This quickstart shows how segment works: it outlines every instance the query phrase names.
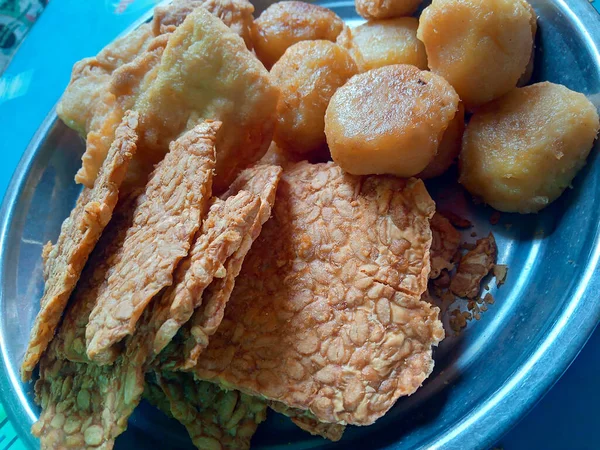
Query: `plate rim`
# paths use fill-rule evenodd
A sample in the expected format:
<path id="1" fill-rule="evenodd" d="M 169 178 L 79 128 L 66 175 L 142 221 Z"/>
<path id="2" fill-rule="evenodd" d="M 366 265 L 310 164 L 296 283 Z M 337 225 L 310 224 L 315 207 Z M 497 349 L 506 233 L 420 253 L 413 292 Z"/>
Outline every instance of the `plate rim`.
<path id="1" fill-rule="evenodd" d="M 462 417 L 453 428 L 437 436 L 430 449 L 459 449 L 480 448 L 494 444 L 534 407 L 561 377 L 584 347 L 600 321 L 600 228 L 598 223 L 594 236 L 587 267 L 583 270 L 576 291 L 576 296 L 572 298 L 558 319 L 541 339 L 534 352 L 528 356 L 494 393 Z M 7 260 L 7 235 L 17 204 L 16 199 L 21 195 L 38 149 L 48 133 L 59 119 L 55 105 L 42 122 L 23 154 L 7 188 L 0 210 L 0 311 L 4 303 L 5 267 L 11 262 Z M 15 410 L 24 408 L 13 386 L 22 385 L 19 374 L 10 369 L 3 329 L 0 325 L 0 395 L 8 417 L 15 428 L 19 437 L 31 448 L 38 448 L 37 439 L 31 435 L 29 424 L 18 418 Z M 590 24 L 600 24 L 600 15 L 587 0 L 571 0 L 568 5 L 565 0 L 555 0 L 560 8 L 581 31 L 591 49 L 595 50 L 596 64 L 600 68 L 600 30 L 594 34 Z M 149 11 L 134 21 L 116 39 L 123 36 L 150 19 L 153 14 Z M 389 448 L 400 448 L 402 444 L 392 444 Z M 32 412 L 28 411 L 29 420 L 33 419 Z M 165 0 L 156 4 L 169 3 Z"/>

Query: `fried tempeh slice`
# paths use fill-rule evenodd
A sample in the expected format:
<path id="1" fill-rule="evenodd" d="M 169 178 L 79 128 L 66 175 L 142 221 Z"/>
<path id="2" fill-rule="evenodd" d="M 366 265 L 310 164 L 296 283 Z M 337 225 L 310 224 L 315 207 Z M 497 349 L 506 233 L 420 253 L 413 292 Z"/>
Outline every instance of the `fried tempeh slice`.
<path id="1" fill-rule="evenodd" d="M 199 449 L 222 449 L 241 450 L 250 448 L 250 441 L 259 424 L 266 419 L 266 403 L 261 399 L 249 396 L 234 390 L 224 391 L 216 385 L 206 382 L 195 382 L 190 374 L 165 372 L 157 375 L 157 380 L 169 400 L 172 415 L 185 426 L 195 446 Z"/>
<path id="2" fill-rule="evenodd" d="M 92 189 L 84 188 L 78 199 L 75 207 L 68 218 L 64 221 L 56 244 L 52 247 L 45 246 L 44 278 L 46 283 L 40 309 L 33 326 L 27 350 L 22 364 L 21 373 L 23 380 L 28 380 L 39 359 L 52 339 L 63 312 L 88 258 L 99 238 L 103 230 L 110 220 L 119 196 L 119 188 L 124 178 L 129 164 L 136 150 L 138 117 L 136 112 L 128 112 L 116 132 L 116 137 L 111 147 L 107 158 L 103 164 L 98 178 Z"/>
<path id="3" fill-rule="evenodd" d="M 285 415 L 289 417 L 293 423 L 303 430 L 308 432 L 313 435 L 320 436 L 331 441 L 336 442 L 340 440 L 345 430 L 345 426 L 343 425 L 326 423 L 318 421 L 310 412 L 288 407 L 282 403 L 272 401 L 268 403 L 270 408 L 277 412 Z"/>
<path id="4" fill-rule="evenodd" d="M 143 130 L 141 142 L 148 153 L 164 152 L 165 144 L 200 121 L 206 119 L 220 120 L 224 123 L 218 137 L 216 174 L 213 189 L 216 193 L 224 191 L 241 170 L 261 158 L 270 143 L 275 122 L 275 111 L 279 91 L 271 82 L 269 75 L 265 68 L 246 47 L 242 39 L 234 33 L 220 20 L 202 8 L 195 8 L 171 35 L 161 61 L 156 78 L 149 88 L 138 98 L 136 109 L 140 111 L 140 122 Z"/>
<path id="5" fill-rule="evenodd" d="M 433 237 L 431 248 L 431 266 L 430 279 L 437 279 L 444 270 L 452 270 L 454 267 L 454 258 L 459 249 L 461 238 L 461 234 L 454 227 L 448 219 L 436 212 L 431 220 L 432 237 Z"/>
<path id="6" fill-rule="evenodd" d="M 215 164 L 215 144 L 216 134 L 220 126 L 220 122 L 205 122 L 192 129 L 170 145 L 170 151 L 151 176 L 144 193 L 138 200 L 132 225 L 128 230 L 124 243 L 109 270 L 105 289 L 101 290 L 86 328 L 87 357 L 99 363 L 110 363 L 114 355 L 110 348 L 127 335 L 132 333 L 139 318 L 149 301 L 162 289 L 172 284 L 174 268 L 181 259 L 187 255 L 193 238 L 200 226 L 210 198 L 212 175 Z"/>
<path id="7" fill-rule="evenodd" d="M 32 434 L 40 438 L 41 449 L 90 448 L 108 450 L 112 448 L 116 437 L 126 429 L 128 414 L 124 418 L 114 409 L 115 398 L 119 393 L 119 388 L 108 374 L 115 369 L 111 366 L 99 366 L 92 364 L 76 363 L 59 358 L 55 347 L 57 342 L 52 342 L 40 362 L 40 377 L 35 386 L 36 400 L 43 409 L 38 421 L 32 426 Z"/>
<path id="8" fill-rule="evenodd" d="M 254 18 L 253 19 L 254 6 L 248 0 L 175 0 L 169 4 L 164 6 L 157 6 L 154 10 L 152 25 L 155 34 L 160 34 L 173 31 L 176 27 L 180 25 L 191 12 L 198 7 L 202 7 L 212 14 L 220 19 L 235 33 L 244 39 L 248 49 L 252 50 L 251 29 Z"/>
<path id="9" fill-rule="evenodd" d="M 240 247 L 227 261 L 225 265 L 226 273 L 225 277 L 214 280 L 204 293 L 202 302 L 180 334 L 183 342 L 181 346 L 175 345 L 171 346 L 164 356 L 164 366 L 171 370 L 188 369 L 194 366 L 200 353 L 208 344 L 209 337 L 216 331 L 223 317 L 225 308 L 235 284 L 235 279 L 239 274 L 244 259 L 260 232 L 264 223 L 269 219 L 274 201 L 277 188 L 282 172 L 281 167 L 270 165 L 261 165 L 243 170 L 226 192 L 220 197 L 226 199 L 237 194 L 242 190 L 247 191 L 259 196 L 261 200 L 260 210 L 249 234 L 245 236 Z"/>
<path id="10" fill-rule="evenodd" d="M 466 253 L 461 259 L 456 274 L 451 278 L 450 291 L 459 297 L 468 298 L 474 298 L 479 295 L 481 281 L 493 268 L 496 262 L 497 252 L 497 246 L 493 234 L 491 233 L 486 237 L 478 240 L 474 249 Z"/>
<path id="11" fill-rule="evenodd" d="M 433 369 L 432 349 L 444 336 L 438 309 L 420 299 L 428 283 L 431 234 L 429 222 L 434 212 L 434 204 L 420 180 L 378 176 L 360 177 L 345 174 L 335 163 L 311 164 L 304 162 L 286 168 L 278 188 L 273 213 L 245 260 L 221 324 L 194 368 L 195 377 L 311 412 L 320 422 L 368 425 L 384 414 L 400 396 L 413 394 Z"/>
<path id="12" fill-rule="evenodd" d="M 260 198 L 248 192 L 242 191 L 226 200 L 215 199 L 196 239 L 187 257 L 180 263 L 175 272 L 173 285 L 166 290 L 154 303 L 152 317 L 152 321 L 156 331 L 153 346 L 153 355 L 158 355 L 171 340 L 177 332 L 190 318 L 202 301 L 202 295 L 207 286 L 216 279 L 225 277 L 227 273 L 224 265 L 229 257 L 237 251 L 256 220 L 260 207 Z"/>

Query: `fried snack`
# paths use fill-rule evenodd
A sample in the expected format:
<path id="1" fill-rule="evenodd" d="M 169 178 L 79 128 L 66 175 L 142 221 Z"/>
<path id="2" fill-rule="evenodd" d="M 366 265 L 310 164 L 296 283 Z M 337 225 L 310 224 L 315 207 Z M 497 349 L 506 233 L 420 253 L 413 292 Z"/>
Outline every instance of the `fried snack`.
<path id="1" fill-rule="evenodd" d="M 164 6 L 157 6 L 154 10 L 152 24 L 152 28 L 155 35 L 171 32 L 184 21 L 187 16 L 198 7 L 202 7 L 212 14 L 220 19 L 235 33 L 244 39 L 248 49 L 252 50 L 251 29 L 254 18 L 253 19 L 254 6 L 246 0 L 175 0 L 169 4 Z"/>
<path id="2" fill-rule="evenodd" d="M 336 442 L 340 440 L 345 430 L 345 426 L 337 424 L 324 423 L 319 421 L 308 411 L 288 407 L 282 403 L 272 401 L 268 403 L 270 408 L 277 412 L 285 415 L 289 417 L 293 423 L 303 430 L 313 435 L 320 436 L 331 441 Z"/>
<path id="3" fill-rule="evenodd" d="M 254 22 L 252 30 L 252 39 L 257 56 L 267 69 L 271 68 L 290 46 L 301 41 L 310 40 L 328 40 L 334 42 L 344 27 L 343 21 L 332 10 L 316 5 L 299 1 L 282 1 L 270 5 Z"/>
<path id="4" fill-rule="evenodd" d="M 139 317 L 150 300 L 162 289 L 172 284 L 173 271 L 177 263 L 187 255 L 193 236 L 199 228 L 210 197 L 212 175 L 215 165 L 215 146 L 216 134 L 220 126 L 220 122 L 204 122 L 172 143 L 170 151 L 151 176 L 145 191 L 138 201 L 132 225 L 127 232 L 127 236 L 108 273 L 105 289 L 101 290 L 86 328 L 87 357 L 96 362 L 105 364 L 115 359 L 111 347 L 133 331 Z"/>
<path id="5" fill-rule="evenodd" d="M 259 196 L 261 200 L 260 210 L 250 231 L 244 238 L 239 248 L 227 261 L 225 265 L 226 273 L 225 277 L 213 281 L 203 294 L 202 302 L 195 312 L 190 321 L 181 331 L 181 345 L 176 344 L 163 352 L 164 356 L 162 366 L 171 370 L 191 369 L 196 364 L 198 357 L 208 344 L 210 338 L 216 331 L 222 320 L 225 308 L 235 285 L 235 279 L 239 274 L 243 262 L 252 245 L 261 232 L 263 224 L 270 218 L 272 206 L 275 200 L 275 195 L 282 171 L 280 167 L 269 165 L 260 165 L 241 172 L 229 189 L 221 197 L 227 199 L 243 191 L 247 191 Z"/>
<path id="6" fill-rule="evenodd" d="M 391 177 L 357 177 L 346 174 L 333 163 L 315 165 L 304 162 L 289 167 L 284 173 L 277 191 L 273 214 L 246 258 L 221 324 L 194 369 L 195 376 L 250 394 L 281 402 L 290 407 L 310 411 L 320 422 L 368 425 L 384 414 L 400 396 L 412 394 L 432 371 L 431 350 L 443 337 L 444 331 L 438 317 L 438 309 L 420 300 L 429 276 L 430 219 L 434 212 L 434 204 L 420 180 L 404 180 Z"/>
<path id="7" fill-rule="evenodd" d="M 195 382 L 192 376 L 188 374 L 165 372 L 156 375 L 158 383 L 169 400 L 171 412 L 175 418 L 185 426 L 195 446 L 202 450 L 218 450 L 222 449 L 241 450 L 250 448 L 250 441 L 259 424 L 266 419 L 266 404 L 263 400 L 232 390 L 226 391 L 211 383 L 203 382 Z"/>
<path id="8" fill-rule="evenodd" d="M 90 129 L 97 129 L 105 121 L 107 112 L 106 108 L 112 100 L 105 98 L 109 90 L 112 72 L 117 68 L 134 60 L 138 55 L 144 51 L 153 37 L 150 26 L 145 24 L 125 36 L 114 41 L 104 48 L 96 57 L 86 58 L 76 63 L 73 67 L 71 79 L 57 107 L 57 113 L 66 125 L 73 129 L 84 137 Z"/>
<path id="9" fill-rule="evenodd" d="M 46 246 L 44 251 L 46 255 L 44 267 L 45 288 L 40 304 L 40 310 L 34 322 L 25 356 L 21 368 L 21 376 L 24 381 L 29 380 L 32 372 L 49 343 L 52 339 L 63 312 L 88 258 L 99 238 L 103 230 L 110 220 L 119 195 L 119 188 L 127 170 L 130 161 L 136 151 L 138 119 L 137 112 L 128 112 L 117 130 L 115 139 L 101 168 L 99 176 L 92 190 L 85 187 L 78 199 L 75 207 L 68 218 L 64 221 L 56 244 L 50 248 Z"/>
<path id="10" fill-rule="evenodd" d="M 431 257 L 431 266 L 430 279 L 437 279 L 443 270 L 451 271 L 454 267 L 454 258 L 459 249 L 461 238 L 460 234 L 444 216 L 436 212 L 432 218 L 430 223 L 432 232 Z"/>
<path id="11" fill-rule="evenodd" d="M 437 177 L 446 172 L 454 163 L 460 153 L 462 145 L 462 139 L 465 127 L 464 107 L 461 101 L 457 112 L 444 132 L 438 147 L 436 155 L 424 170 L 416 176 L 423 179 L 429 179 Z"/>
<path id="12" fill-rule="evenodd" d="M 423 43 L 417 39 L 418 19 L 411 17 L 400 17 L 402 18 L 370 21 L 355 28 L 346 27 L 337 38 L 337 43 L 348 50 L 356 62 L 360 72 L 364 72 L 372 69 L 395 64 L 406 64 L 413 65 L 423 70 L 427 69 L 427 57 Z"/>
<path id="13" fill-rule="evenodd" d="M 144 388 L 143 399 L 172 419 L 174 418 L 171 412 L 169 400 L 166 395 L 158 384 L 156 377 L 154 372 L 149 372 L 146 376 L 146 380 Z"/>
<path id="14" fill-rule="evenodd" d="M 153 77 L 153 70 L 159 61 L 167 41 L 167 36 L 161 36 L 153 39 L 148 27 L 144 26 L 132 33 L 132 43 L 124 38 L 109 46 L 99 53 L 97 57 L 85 59 L 75 64 L 70 82 L 57 108 L 58 114 L 67 125 L 86 137 L 86 150 L 82 158 L 82 166 L 76 175 L 76 181 L 92 188 L 100 168 L 115 137 L 115 131 L 127 110 L 132 109 L 139 91 L 145 89 Z"/>
<path id="15" fill-rule="evenodd" d="M 273 139 L 279 147 L 297 154 L 308 154 L 326 150 L 326 140 L 324 130 L 324 115 L 330 100 L 337 89 L 346 83 L 348 79 L 358 72 L 355 62 L 347 51 L 334 43 L 324 40 L 298 42 L 290 47 L 271 69 L 271 80 L 281 90 L 277 108 L 277 124 Z"/>
<path id="16" fill-rule="evenodd" d="M 203 292 L 215 279 L 224 278 L 227 274 L 224 264 L 239 248 L 257 218 L 261 203 L 258 197 L 246 191 L 242 191 L 224 201 L 215 199 L 188 255 L 178 266 L 175 272 L 173 285 L 166 289 L 155 302 L 152 320 L 157 333 L 154 337 L 153 350 L 154 355 L 158 355 L 171 340 L 177 332 L 190 318 L 197 307 L 201 304 Z"/>
<path id="17" fill-rule="evenodd" d="M 139 98 L 135 108 L 140 111 L 140 121 L 143 132 L 142 140 L 147 155 L 164 153 L 168 143 L 181 133 L 205 119 L 222 120 L 223 125 L 218 135 L 216 175 L 213 185 L 214 192 L 221 192 L 227 188 L 240 170 L 262 157 L 270 144 L 275 120 L 275 111 L 279 90 L 271 85 L 267 72 L 257 59 L 248 51 L 240 37 L 235 34 L 218 19 L 202 8 L 196 8 L 172 34 L 163 55 L 156 78 L 150 87 Z"/>
<path id="18" fill-rule="evenodd" d="M 106 450 L 112 449 L 116 437 L 126 429 L 127 419 L 133 408 L 125 416 L 114 407 L 115 397 L 122 395 L 113 379 L 107 376 L 113 369 L 111 366 L 98 366 L 91 364 L 75 363 L 58 358 L 53 341 L 48 350 L 40 361 L 40 377 L 35 386 L 37 402 L 41 405 L 42 409 L 39 419 L 32 427 L 32 434 L 40 439 L 41 449 L 92 448 Z"/>
<path id="19" fill-rule="evenodd" d="M 352 78 L 334 94 L 327 109 L 325 120 L 325 133 L 333 160 L 349 173 L 358 175 L 367 174 L 392 174 L 402 177 L 410 177 L 422 171 L 434 158 L 442 135 L 457 111 L 459 99 L 453 88 L 441 77 L 408 65 L 394 65 L 375 69 Z"/>
<path id="20" fill-rule="evenodd" d="M 430 69 L 448 80 L 456 90 L 468 109 L 473 109 L 499 97 L 512 89 L 525 71 L 532 52 L 533 45 L 532 32 L 532 11 L 525 0 L 434 0 L 430 6 L 424 10 L 420 18 L 418 37 L 425 45 Z"/>
<path id="21" fill-rule="evenodd" d="M 571 183 L 576 174 L 584 165 L 600 127 L 598 114 L 594 105 L 582 94 L 571 91 L 563 86 L 546 82 L 512 90 L 509 94 L 486 106 L 473 115 L 465 133 L 460 161 L 460 183 L 471 193 L 498 210 L 508 212 L 530 213 L 539 211 L 558 198 Z"/>
<path id="22" fill-rule="evenodd" d="M 481 281 L 493 268 L 496 262 L 497 254 L 497 248 L 495 240 L 491 232 L 488 237 L 478 240 L 474 249 L 470 251 L 461 258 L 456 274 L 452 278 L 450 286 L 452 293 L 459 297 L 468 298 L 472 299 L 479 295 Z"/>
<path id="23" fill-rule="evenodd" d="M 406 16 L 412 15 L 418 8 L 422 1 L 423 0 L 355 0 L 355 8 L 359 15 L 366 19 L 382 19 Z"/>

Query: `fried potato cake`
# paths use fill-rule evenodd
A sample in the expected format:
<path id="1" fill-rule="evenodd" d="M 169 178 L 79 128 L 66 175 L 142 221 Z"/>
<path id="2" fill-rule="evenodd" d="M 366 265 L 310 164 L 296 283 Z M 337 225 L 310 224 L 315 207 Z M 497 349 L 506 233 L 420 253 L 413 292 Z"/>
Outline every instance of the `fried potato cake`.
<path id="1" fill-rule="evenodd" d="M 132 225 L 127 231 L 127 235 L 107 274 L 106 285 L 100 292 L 86 328 L 87 355 L 90 359 L 102 364 L 111 362 L 114 357 L 111 347 L 133 331 L 140 316 L 151 299 L 162 289 L 172 284 L 174 269 L 178 262 L 187 255 L 193 238 L 200 225 L 208 205 L 215 162 L 215 146 L 216 134 L 220 126 L 220 122 L 206 122 L 197 126 L 172 143 L 170 151 L 151 176 L 144 193 L 138 200 Z"/>
<path id="2" fill-rule="evenodd" d="M 206 382 L 196 382 L 190 374 L 168 372 L 157 374 L 157 381 L 169 400 L 172 415 L 185 426 L 195 446 L 202 450 L 241 450 L 250 448 L 250 441 L 259 424 L 266 419 L 266 403 L 261 399 L 249 396 L 234 390 L 225 391 L 214 384 Z"/>
<path id="3" fill-rule="evenodd" d="M 193 370 L 197 379 L 208 380 L 250 394 L 281 402 L 290 407 L 310 411 L 318 420 L 329 423 L 367 425 L 383 415 L 400 396 L 412 394 L 433 370 L 432 349 L 444 336 L 438 309 L 420 299 L 426 289 L 429 273 L 429 251 L 432 239 L 429 221 L 434 212 L 434 204 L 420 180 L 375 176 L 365 178 L 346 174 L 333 163 L 311 165 L 302 161 L 285 170 L 278 188 L 273 214 L 246 258 L 221 324 Z"/>
<path id="4" fill-rule="evenodd" d="M 256 58 L 245 46 L 243 40 L 203 8 L 196 8 L 172 34 L 163 55 L 156 79 L 139 98 L 135 108 L 140 111 L 140 121 L 145 152 L 163 152 L 168 142 L 203 119 L 212 119 L 222 121 L 223 125 L 218 136 L 216 176 L 213 188 L 217 193 L 226 190 L 239 171 L 262 157 L 271 141 L 275 119 L 275 109 L 278 97 L 278 89 L 270 83 L 268 72 Z"/>
<path id="5" fill-rule="evenodd" d="M 75 207 L 68 218 L 63 222 L 58 240 L 52 247 L 45 246 L 44 268 L 45 288 L 40 303 L 40 310 L 34 322 L 25 356 L 21 368 L 22 380 L 29 380 L 33 370 L 52 339 L 65 307 L 89 256 L 98 241 L 103 230 L 110 220 L 119 196 L 119 189 L 131 160 L 136 151 L 138 119 L 137 112 L 128 112 L 116 132 L 116 137 L 102 166 L 98 177 L 92 189 L 84 188 L 78 199 Z"/>
<path id="6" fill-rule="evenodd" d="M 152 25 L 155 35 L 171 32 L 184 21 L 187 16 L 198 7 L 202 7 L 215 16 L 222 20 L 232 31 L 240 36 L 245 42 L 248 49 L 252 50 L 251 30 L 253 19 L 254 6 L 248 0 L 175 0 L 169 4 L 164 6 L 157 6 L 154 10 Z"/>

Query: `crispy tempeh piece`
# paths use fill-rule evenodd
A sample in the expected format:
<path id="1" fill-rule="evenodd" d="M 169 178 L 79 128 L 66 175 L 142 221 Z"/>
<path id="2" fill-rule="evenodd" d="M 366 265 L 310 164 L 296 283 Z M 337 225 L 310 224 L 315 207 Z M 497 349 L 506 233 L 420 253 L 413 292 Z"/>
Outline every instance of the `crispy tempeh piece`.
<path id="1" fill-rule="evenodd" d="M 114 355 L 109 349 L 125 336 L 132 333 L 139 318 L 150 300 L 162 289 L 172 284 L 174 267 L 188 252 L 194 235 L 199 228 L 210 198 L 212 175 L 215 163 L 215 136 L 220 126 L 220 122 L 206 122 L 199 125 L 170 145 L 170 151 L 151 176 L 144 194 L 139 198 L 132 225 L 128 230 L 126 238 L 108 273 L 106 289 L 101 290 L 86 329 L 87 356 L 97 363 L 110 363 Z"/>
<path id="2" fill-rule="evenodd" d="M 196 8 L 202 7 L 221 20 L 235 33 L 244 39 L 247 47 L 252 51 L 251 29 L 254 18 L 253 19 L 254 6 L 248 0 L 176 0 L 164 6 L 157 6 L 154 11 L 152 25 L 155 34 L 159 34 L 167 32 L 171 32 L 184 21 L 187 16 Z"/>
<path id="3" fill-rule="evenodd" d="M 189 320 L 195 310 L 201 303 L 204 290 L 215 279 L 226 277 L 225 263 L 228 258 L 237 251 L 254 223 L 260 208 L 260 198 L 248 192 L 243 191 L 225 200 L 215 199 L 188 255 L 178 266 L 174 275 L 174 282 L 153 304 L 152 322 L 157 331 L 153 337 L 153 354 L 158 355 L 172 339 L 180 328 Z"/>
<path id="4" fill-rule="evenodd" d="M 277 412 L 285 415 L 289 417 L 293 423 L 303 430 L 308 432 L 313 435 L 316 435 L 335 442 L 339 441 L 342 437 L 346 427 L 343 425 L 320 422 L 316 417 L 306 410 L 291 408 L 282 403 L 272 401 L 267 403 L 270 408 Z"/>
<path id="5" fill-rule="evenodd" d="M 210 381 L 250 394 L 281 402 L 291 407 L 310 411 L 321 421 L 331 423 L 369 425 L 384 414 L 400 396 L 413 394 L 433 370 L 432 349 L 443 338 L 444 332 L 438 317 L 439 309 L 420 299 L 427 287 L 431 238 L 429 220 L 434 214 L 434 205 L 421 180 L 377 176 L 359 177 L 346 174 L 335 164 L 311 164 L 303 162 L 286 168 L 278 188 L 273 214 L 246 258 L 221 324 L 194 368 L 196 378 Z"/>
<path id="6" fill-rule="evenodd" d="M 212 449 L 222 449 L 241 450 L 250 448 L 250 441 L 259 424 L 266 419 L 266 403 L 258 398 L 248 396 L 234 390 L 224 391 L 216 385 L 206 382 L 195 382 L 190 374 L 176 373 L 166 373 L 157 374 L 158 383 L 169 400 L 171 414 L 185 426 L 195 446 L 199 449 L 205 450 Z"/>
<path id="7" fill-rule="evenodd" d="M 32 434 L 39 437 L 42 449 L 91 448 L 110 450 L 113 446 L 115 437 L 126 429 L 128 413 L 124 418 L 114 407 L 115 398 L 119 395 L 119 387 L 108 375 L 114 367 L 72 362 L 57 357 L 56 342 L 52 342 L 40 362 L 40 377 L 35 386 L 36 392 L 36 400 L 43 408 L 38 421 L 32 426 Z"/>
<path id="8" fill-rule="evenodd" d="M 433 239 L 431 247 L 431 266 L 430 279 L 437 279 L 444 270 L 452 270 L 454 267 L 454 258 L 459 249 L 461 237 L 461 234 L 454 227 L 449 220 L 442 215 L 436 212 L 430 221 L 431 225 Z"/>
<path id="9" fill-rule="evenodd" d="M 468 298 L 474 298 L 479 295 L 481 281 L 493 268 L 496 262 L 497 254 L 497 246 L 493 234 L 491 233 L 486 237 L 478 240 L 474 249 L 466 253 L 461 259 L 456 273 L 452 278 L 450 286 L 451 292 L 459 297 Z"/>
<path id="10" fill-rule="evenodd" d="M 226 277 L 214 280 L 205 291 L 200 305 L 188 323 L 182 330 L 183 348 L 172 344 L 164 356 L 164 366 L 171 370 L 188 369 L 195 365 L 198 357 L 207 344 L 210 336 L 215 332 L 222 320 L 225 308 L 235 284 L 235 279 L 239 274 L 244 259 L 260 232 L 264 223 L 269 219 L 274 201 L 277 188 L 282 172 L 281 167 L 270 165 L 261 165 L 242 171 L 227 191 L 220 197 L 226 199 L 244 190 L 260 196 L 261 200 L 260 210 L 249 234 L 246 235 L 240 247 L 225 263 Z"/>
<path id="11" fill-rule="evenodd" d="M 89 256 L 97 242 L 103 230 L 110 220 L 119 195 L 119 188 L 124 178 L 129 164 L 136 150 L 138 118 L 137 113 L 128 111 L 116 132 L 116 137 L 111 147 L 107 158 L 103 164 L 98 178 L 92 189 L 84 188 L 78 199 L 75 207 L 69 217 L 63 223 L 58 241 L 51 249 L 46 246 L 44 251 L 45 255 L 44 276 L 46 281 L 44 293 L 41 300 L 41 307 L 32 329 L 30 340 L 21 369 L 22 380 L 29 380 L 33 370 L 52 339 L 65 307 Z"/>

